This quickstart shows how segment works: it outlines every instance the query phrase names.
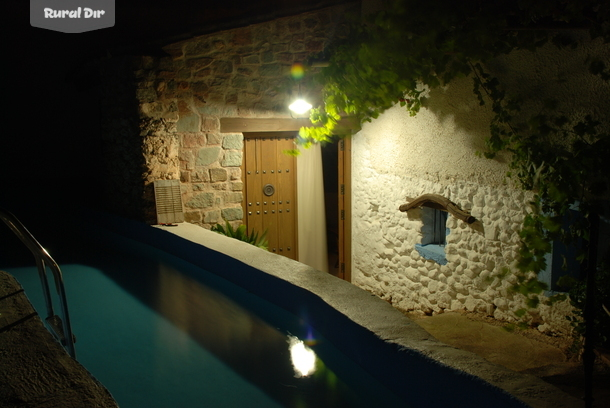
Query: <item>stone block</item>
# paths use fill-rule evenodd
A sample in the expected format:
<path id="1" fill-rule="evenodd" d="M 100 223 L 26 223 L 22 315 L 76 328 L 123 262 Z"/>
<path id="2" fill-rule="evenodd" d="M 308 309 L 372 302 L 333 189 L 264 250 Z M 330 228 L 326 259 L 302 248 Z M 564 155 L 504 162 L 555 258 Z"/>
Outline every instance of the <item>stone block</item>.
<path id="1" fill-rule="evenodd" d="M 207 92 L 209 91 L 209 87 L 206 82 L 202 81 L 198 81 L 191 84 L 191 87 L 194 93 L 200 97 L 204 97 Z"/>
<path id="2" fill-rule="evenodd" d="M 221 182 L 217 183 L 210 184 L 214 190 L 220 191 L 224 191 L 227 190 L 227 183 Z"/>
<path id="3" fill-rule="evenodd" d="M 242 58 L 243 64 L 260 64 L 260 58 L 258 54 L 252 54 L 254 55 L 249 55 L 245 56 Z"/>
<path id="4" fill-rule="evenodd" d="M 206 145 L 206 139 L 204 134 L 198 133 L 195 134 L 191 133 L 186 134 L 182 135 L 182 147 L 185 148 L 198 147 L 202 147 Z"/>
<path id="5" fill-rule="evenodd" d="M 225 181 L 228 179 L 227 170 L 223 168 L 213 168 L 211 169 L 210 170 L 210 178 L 211 182 L 220 182 Z"/>
<path id="6" fill-rule="evenodd" d="M 201 78 L 206 78 L 211 76 L 212 75 L 212 71 L 211 68 L 208 67 L 195 72 L 194 75 L 194 77 L 198 79 Z"/>
<path id="7" fill-rule="evenodd" d="M 243 191 L 243 182 L 239 181 L 235 181 L 237 182 L 231 182 L 231 190 L 234 191 Z"/>
<path id="8" fill-rule="evenodd" d="M 250 82 L 249 78 L 248 78 L 244 76 L 237 76 L 233 78 L 231 82 L 231 86 L 236 89 L 240 89 L 244 90 L 248 89 L 249 82 Z"/>
<path id="9" fill-rule="evenodd" d="M 202 193 L 196 195 L 190 200 L 185 205 L 192 208 L 204 208 L 211 207 L 214 202 L 214 193 Z"/>
<path id="10" fill-rule="evenodd" d="M 237 167 L 241 166 L 242 160 L 242 152 L 240 151 L 226 151 L 225 154 L 224 159 L 221 164 L 224 167 Z"/>
<path id="11" fill-rule="evenodd" d="M 406 267 L 404 271 L 406 276 L 410 281 L 415 282 L 419 282 L 420 277 L 420 273 L 417 269 L 409 267 Z"/>
<path id="12" fill-rule="evenodd" d="M 222 144 L 222 147 L 226 149 L 240 150 L 243 149 L 243 134 L 239 133 L 235 133 L 237 134 L 228 134 L 224 136 Z"/>
<path id="13" fill-rule="evenodd" d="M 293 52 L 302 52 L 306 50 L 305 43 L 301 41 L 292 41 L 290 45 L 290 51 Z"/>
<path id="14" fill-rule="evenodd" d="M 243 193 L 239 192 L 227 192 L 225 196 L 225 203 L 241 203 L 243 200 Z"/>
<path id="15" fill-rule="evenodd" d="M 199 150 L 198 155 L 196 162 L 196 166 L 206 166 L 218 161 L 220 155 L 221 149 L 220 147 L 210 147 L 204 148 Z"/>
<path id="16" fill-rule="evenodd" d="M 282 74 L 282 67 L 278 64 L 265 64 L 260 67 L 259 72 L 260 76 L 263 77 L 280 77 Z"/>
<path id="17" fill-rule="evenodd" d="M 198 115 L 190 114 L 181 115 L 176 124 L 176 128 L 178 132 L 200 132 L 201 123 L 200 119 Z"/>
<path id="18" fill-rule="evenodd" d="M 215 118 L 211 118 L 207 117 L 209 118 L 204 118 L 201 125 L 201 128 L 204 132 L 217 131 L 221 128 L 220 127 L 219 120 Z"/>
<path id="19" fill-rule="evenodd" d="M 191 178 L 193 182 L 209 182 L 209 172 L 207 171 L 203 171 L 199 172 L 195 172 L 191 173 Z"/>
<path id="20" fill-rule="evenodd" d="M 238 67 L 237 72 L 239 75 L 248 77 L 252 75 L 254 72 L 253 68 L 245 67 L 240 67 L 242 66 Z"/>
<path id="21" fill-rule="evenodd" d="M 479 302 L 475 299 L 471 298 L 473 297 L 468 296 L 465 300 L 464 302 L 464 306 L 466 309 L 467 310 L 472 312 L 476 310 L 477 310 Z"/>
<path id="22" fill-rule="evenodd" d="M 201 222 L 201 215 L 200 211 L 188 211 L 184 213 L 185 222 L 192 223 L 197 223 Z"/>
<path id="23" fill-rule="evenodd" d="M 243 219 L 243 211 L 241 207 L 233 207 L 231 208 L 226 208 L 221 210 L 222 216 L 222 218 L 226 220 L 227 221 L 234 221 Z"/>
<path id="24" fill-rule="evenodd" d="M 261 59 L 262 63 L 266 64 L 267 63 L 271 63 L 275 61 L 276 59 L 275 54 L 271 51 L 266 51 L 261 54 Z"/>
<path id="25" fill-rule="evenodd" d="M 233 63 L 230 61 L 217 61 L 213 63 L 212 68 L 215 74 L 220 75 L 225 74 L 229 74 L 233 72 Z"/>
<path id="26" fill-rule="evenodd" d="M 215 60 L 212 58 L 207 57 L 204 57 L 200 58 L 188 59 L 185 63 L 186 67 L 193 69 L 195 71 L 197 71 L 209 66 Z"/>
<path id="27" fill-rule="evenodd" d="M 221 219 L 221 211 L 219 210 L 215 210 L 211 211 L 208 211 L 204 212 L 204 222 L 212 224 L 213 223 L 217 223 L 222 220 Z"/>
<path id="28" fill-rule="evenodd" d="M 316 40 L 310 39 L 305 42 L 305 48 L 307 52 L 311 52 L 314 53 L 322 51 L 324 47 L 324 42 L 321 40 Z"/>
<path id="29" fill-rule="evenodd" d="M 499 298 L 494 299 L 493 303 L 497 308 L 498 309 L 503 311 L 508 309 L 508 302 L 503 298 L 499 297 Z"/>
<path id="30" fill-rule="evenodd" d="M 208 145 L 220 145 L 222 142 L 222 137 L 220 134 L 216 133 L 208 133 L 207 135 Z"/>

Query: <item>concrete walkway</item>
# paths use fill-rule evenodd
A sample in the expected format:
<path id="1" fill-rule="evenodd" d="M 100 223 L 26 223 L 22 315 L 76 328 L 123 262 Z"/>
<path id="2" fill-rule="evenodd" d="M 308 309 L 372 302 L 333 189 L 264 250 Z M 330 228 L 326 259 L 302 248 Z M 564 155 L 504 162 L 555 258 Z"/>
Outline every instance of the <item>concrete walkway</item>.
<path id="1" fill-rule="evenodd" d="M 550 383 L 574 397 L 582 399 L 584 395 L 584 377 L 582 363 L 573 358 L 569 360 L 564 350 L 569 343 L 566 339 L 562 344 L 551 345 L 543 334 L 526 336 L 520 333 L 507 331 L 502 325 L 490 323 L 467 314 L 454 312 L 428 316 L 410 314 L 406 315 L 437 339 L 451 346 L 477 354 L 486 360 L 514 371 L 533 375 Z M 610 405 L 610 360 L 608 355 L 599 353 L 593 380 L 594 394 L 594 407 L 606 407 Z"/>
<path id="2" fill-rule="evenodd" d="M 492 325 L 482 321 L 473 320 L 461 313 L 446 313 L 433 316 L 426 316 L 419 318 L 412 315 L 408 316 L 439 340 L 452 346 L 478 354 L 487 360 L 515 371 L 524 371 L 554 364 L 567 362 L 566 355 L 558 348 L 533 339 L 510 332 L 500 326 Z"/>

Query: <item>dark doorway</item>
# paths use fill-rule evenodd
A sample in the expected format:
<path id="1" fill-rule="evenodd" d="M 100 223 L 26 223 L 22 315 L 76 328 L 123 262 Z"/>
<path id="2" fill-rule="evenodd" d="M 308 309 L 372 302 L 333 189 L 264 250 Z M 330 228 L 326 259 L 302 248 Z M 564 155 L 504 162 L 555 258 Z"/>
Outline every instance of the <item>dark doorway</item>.
<path id="1" fill-rule="evenodd" d="M 338 140 L 322 145 L 323 176 L 324 182 L 325 208 L 327 236 L 328 258 L 328 272 L 338 277 L 340 270 L 339 255 L 339 185 L 338 162 Z"/>

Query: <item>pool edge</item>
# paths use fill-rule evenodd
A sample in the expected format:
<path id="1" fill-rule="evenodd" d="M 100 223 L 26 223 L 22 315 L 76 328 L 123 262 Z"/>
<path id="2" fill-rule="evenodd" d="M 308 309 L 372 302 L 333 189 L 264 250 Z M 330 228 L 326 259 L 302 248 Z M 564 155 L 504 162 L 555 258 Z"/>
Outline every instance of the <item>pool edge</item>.
<path id="1" fill-rule="evenodd" d="M 458 383 L 465 381 L 482 380 L 477 389 L 481 398 L 492 395 L 505 401 L 505 406 L 558 407 L 568 407 L 583 402 L 532 375 L 519 373 L 494 364 L 473 353 L 455 348 L 439 341 L 414 322 L 383 300 L 347 282 L 298 262 L 263 250 L 250 245 L 209 231 L 193 224 L 183 223 L 172 226 L 152 226 L 127 220 L 116 223 L 105 219 L 105 226 L 119 233 L 144 242 L 203 267 L 266 298 L 270 294 L 265 284 L 257 281 L 262 275 L 257 278 L 238 273 L 231 260 L 237 261 L 269 276 L 306 291 L 318 299 L 358 326 L 369 332 L 393 349 L 400 349 L 401 356 L 415 366 L 419 363 L 432 362 L 436 365 L 432 380 L 446 392 L 453 388 L 460 395 Z M 271 301 L 288 310 L 294 299 L 277 291 Z M 193 256 L 194 247 L 182 250 L 176 239 L 199 246 L 197 256 Z M 350 357 L 358 354 L 358 350 L 350 350 L 348 344 L 342 346 Z M 452 380 L 455 384 L 442 383 L 442 375 L 453 375 Z M 471 404 L 479 398 L 463 395 L 464 403 Z M 415 405 L 425 402 L 415 399 Z M 454 395 L 457 401 L 462 398 L 458 395 Z M 504 393 L 511 397 L 506 399 Z M 494 388 L 503 391 L 498 393 Z"/>

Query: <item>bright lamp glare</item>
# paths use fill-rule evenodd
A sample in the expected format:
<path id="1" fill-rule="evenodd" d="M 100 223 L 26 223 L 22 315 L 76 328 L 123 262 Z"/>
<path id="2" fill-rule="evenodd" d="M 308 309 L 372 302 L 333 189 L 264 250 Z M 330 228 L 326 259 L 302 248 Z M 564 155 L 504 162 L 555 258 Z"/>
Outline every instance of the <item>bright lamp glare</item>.
<path id="1" fill-rule="evenodd" d="M 305 113 L 312 108 L 312 105 L 302 99 L 298 99 L 289 106 L 289 109 L 298 114 L 303 114 Z"/>
<path id="2" fill-rule="evenodd" d="M 295 372 L 295 377 L 299 378 L 301 377 L 305 377 L 311 374 L 315 371 L 316 354 L 300 340 L 296 337 L 292 336 L 288 336 L 289 348 L 292 362 Z"/>

